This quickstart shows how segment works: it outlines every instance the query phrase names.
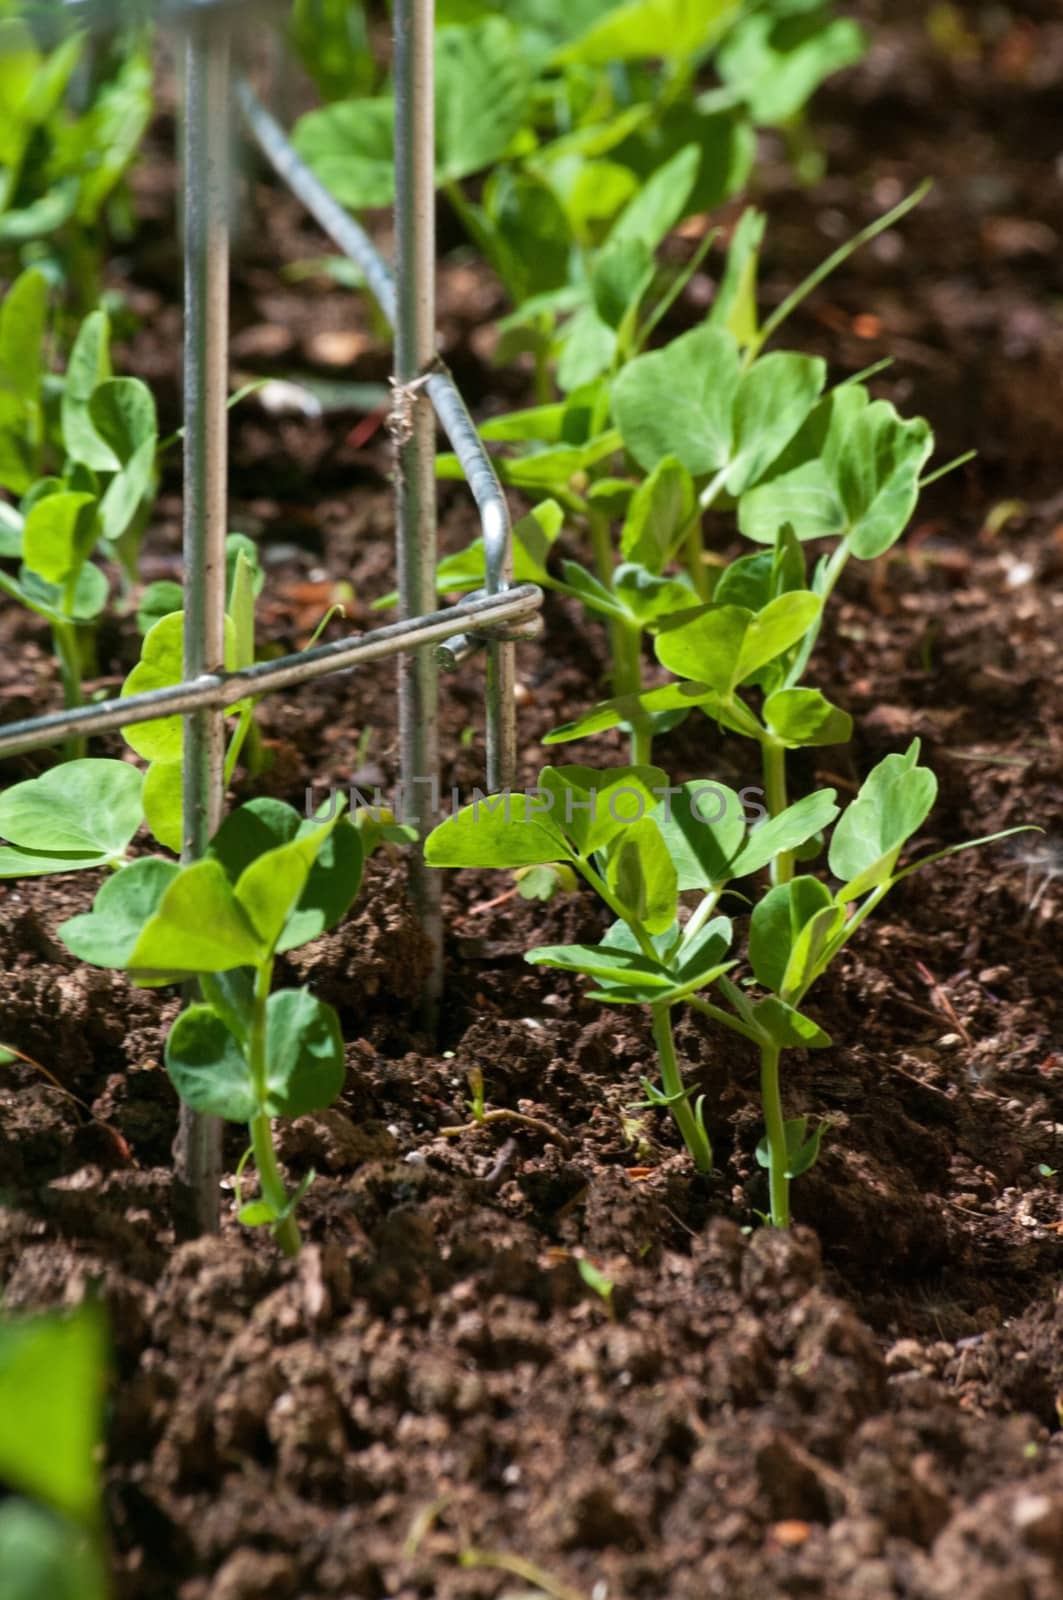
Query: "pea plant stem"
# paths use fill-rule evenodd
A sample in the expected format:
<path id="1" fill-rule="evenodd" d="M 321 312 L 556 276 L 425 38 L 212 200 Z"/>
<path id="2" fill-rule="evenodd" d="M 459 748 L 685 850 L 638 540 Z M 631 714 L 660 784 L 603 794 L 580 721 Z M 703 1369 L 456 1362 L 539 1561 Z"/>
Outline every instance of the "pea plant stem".
<path id="1" fill-rule="evenodd" d="M 264 1106 L 267 1095 L 267 1007 L 272 978 L 273 962 L 267 962 L 256 971 L 252 1018 L 248 1038 L 248 1060 L 258 1105 Z M 280 1217 L 286 1210 L 288 1198 L 273 1147 L 271 1118 L 261 1109 L 250 1121 L 250 1137 L 263 1198 Z M 285 1255 L 294 1256 L 299 1252 L 300 1238 L 294 1216 L 288 1215 L 274 1225 L 274 1237 Z"/>
<path id="2" fill-rule="evenodd" d="M 760 1082 L 769 1160 L 769 1184 L 771 1221 L 774 1227 L 789 1228 L 790 1222 L 788 1155 L 780 1086 L 779 1067 L 780 1048 L 777 1044 L 764 1040 L 760 1046 Z"/>
<path id="3" fill-rule="evenodd" d="M 787 808 L 786 759 L 785 746 L 773 739 L 763 739 L 762 744 L 762 757 L 766 799 L 770 816 L 774 818 Z M 779 884 L 792 880 L 794 860 L 792 851 L 781 851 L 774 857 L 771 870 L 773 883 Z"/>
<path id="4" fill-rule="evenodd" d="M 641 630 L 618 617 L 611 617 L 608 624 L 612 665 L 612 687 L 615 695 L 638 695 L 642 689 Z M 586 514 L 597 576 L 604 586 L 611 590 L 614 570 L 613 551 L 608 516 L 597 507 L 588 506 Z M 652 756 L 652 726 L 649 716 L 636 709 L 629 719 L 631 733 L 630 744 L 632 765 L 648 765 Z"/>
<path id="5" fill-rule="evenodd" d="M 706 1131 L 692 1109 L 677 1062 L 671 1023 L 671 1006 L 664 1002 L 651 1006 L 653 1034 L 659 1058 L 662 1088 L 669 1099 L 671 1112 L 698 1172 L 707 1174 L 713 1170 L 713 1153 Z"/>
<path id="6" fill-rule="evenodd" d="M 59 663 L 65 705 L 68 710 L 81 707 L 84 703 L 81 679 L 81 664 L 76 625 L 70 622 L 52 624 L 53 639 Z M 87 739 L 82 735 L 76 735 L 65 741 L 63 748 L 65 760 L 79 759 L 85 756 L 87 749 Z"/>

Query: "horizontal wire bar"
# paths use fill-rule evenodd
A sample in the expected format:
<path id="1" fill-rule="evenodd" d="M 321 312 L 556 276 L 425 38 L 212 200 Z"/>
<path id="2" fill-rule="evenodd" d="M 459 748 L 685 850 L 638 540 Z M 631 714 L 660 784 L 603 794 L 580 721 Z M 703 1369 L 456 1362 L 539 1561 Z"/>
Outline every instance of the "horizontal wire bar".
<path id="1" fill-rule="evenodd" d="M 396 315 L 395 283 L 391 271 L 362 227 L 332 195 L 297 154 L 278 123 L 262 105 L 247 80 L 238 75 L 235 82 L 236 99 L 261 150 L 278 175 L 306 207 L 332 241 L 364 271 L 370 289 L 392 326 Z M 485 555 L 487 593 L 499 593 L 509 582 L 510 522 L 508 507 L 495 468 L 449 370 L 439 357 L 425 383 L 440 423 L 460 463 L 480 513 Z"/>
<path id="2" fill-rule="evenodd" d="M 503 593 L 467 601 L 412 620 L 391 624 L 355 637 L 335 641 L 275 660 L 230 672 L 218 671 L 188 682 L 17 722 L 0 729 L 0 757 L 51 745 L 73 733 L 96 734 L 208 707 L 228 707 L 249 695 L 260 695 L 454 637 L 468 630 L 489 632 L 491 626 L 516 623 L 534 616 L 542 602 L 542 592 L 536 585 L 520 585 Z"/>

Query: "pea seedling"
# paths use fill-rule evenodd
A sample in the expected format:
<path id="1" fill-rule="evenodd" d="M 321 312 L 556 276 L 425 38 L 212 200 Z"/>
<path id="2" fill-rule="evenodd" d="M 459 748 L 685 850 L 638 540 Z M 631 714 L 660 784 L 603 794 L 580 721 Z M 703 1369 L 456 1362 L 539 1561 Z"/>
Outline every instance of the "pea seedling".
<path id="1" fill-rule="evenodd" d="M 326 822 L 303 818 L 282 802 L 262 797 L 235 810 L 219 828 L 204 859 L 185 866 L 157 857 L 138 858 L 114 873 L 100 888 L 90 912 L 63 923 L 59 936 L 76 956 L 94 965 L 125 971 L 136 985 L 150 987 L 197 980 L 202 999 L 180 1013 L 166 1042 L 166 1068 L 178 1094 L 195 1112 L 247 1124 L 262 1197 L 241 1206 L 237 1215 L 249 1226 L 269 1225 L 285 1254 L 296 1254 L 300 1240 L 294 1212 L 312 1177 L 310 1173 L 290 1196 L 279 1171 L 272 1136 L 272 1120 L 322 1109 L 335 1099 L 344 1082 L 343 1045 L 336 1011 L 303 988 L 271 990 L 276 957 L 316 938 L 343 917 L 360 887 L 365 852 L 360 833 L 342 813 Z"/>
<path id="2" fill-rule="evenodd" d="M 902 755 L 888 755 L 872 772 L 841 816 L 833 790 L 816 791 L 749 829 L 739 795 L 721 784 L 693 782 L 672 787 L 658 768 L 628 767 L 599 772 L 583 767 L 544 768 L 535 792 L 476 801 L 438 826 L 426 841 L 426 859 L 436 867 L 499 867 L 564 861 L 590 885 L 615 918 L 598 945 L 537 946 L 524 959 L 591 978 L 590 997 L 606 1004 L 643 1004 L 650 1008 L 661 1086 L 642 1080 L 647 1104 L 669 1110 L 699 1173 L 712 1171 L 712 1148 L 700 1099 L 684 1084 L 675 1053 L 671 1012 L 683 1002 L 758 1047 L 766 1133 L 758 1156 L 769 1171 L 771 1223 L 782 1228 L 790 1224 L 789 1182 L 818 1157 L 822 1127 L 809 1134 L 807 1118 L 784 1116 L 779 1066 L 783 1049 L 826 1047 L 830 1037 L 801 1008 L 808 990 L 888 892 L 911 871 L 971 845 L 956 845 L 899 869 L 901 850 L 923 825 L 937 795 L 934 774 L 918 764 L 918 740 Z M 753 977 L 736 983 L 733 922 L 718 911 L 720 899 L 733 885 L 805 847 L 834 822 L 828 866 L 841 885 L 833 890 L 812 875 L 778 881 L 757 900 L 750 918 L 747 957 Z M 702 898 L 682 921 L 679 896 L 692 890 Z M 759 999 L 746 992 L 751 982 L 765 992 Z M 714 985 L 719 996 L 710 1002 L 702 993 Z"/>
<path id="3" fill-rule="evenodd" d="M 92 652 L 92 627 L 107 603 L 109 587 L 105 571 L 90 559 L 94 550 L 132 562 L 154 490 L 158 430 L 153 396 L 140 379 L 111 377 L 108 322 L 104 312 L 93 311 L 80 326 L 63 379 L 55 381 L 43 361 L 48 287 L 42 272 L 32 268 L 16 279 L 0 308 L 0 486 L 21 497 L 18 506 L 0 505 L 0 559 L 19 562 L 15 575 L 0 569 L 0 590 L 49 623 L 60 666 L 66 706 L 83 704 L 82 679 Z M 59 388 L 59 438 L 51 422 L 55 389 Z M 84 740 L 73 739 L 66 749 L 72 758 L 84 754 Z M 46 473 L 45 466 L 57 457 L 57 474 Z"/>

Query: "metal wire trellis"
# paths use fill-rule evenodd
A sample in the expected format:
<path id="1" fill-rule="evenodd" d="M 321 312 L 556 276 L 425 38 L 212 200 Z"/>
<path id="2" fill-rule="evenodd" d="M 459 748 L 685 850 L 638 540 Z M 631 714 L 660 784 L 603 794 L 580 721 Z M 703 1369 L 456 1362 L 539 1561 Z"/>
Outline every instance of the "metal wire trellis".
<path id="1" fill-rule="evenodd" d="M 184 715 L 183 858 L 200 857 L 222 816 L 224 709 L 251 692 L 258 696 L 387 657 L 398 656 L 402 792 L 423 830 L 438 783 L 438 644 L 448 640 L 447 663 L 464 659 L 482 644 L 486 650 L 486 782 L 494 790 L 512 782 L 515 762 L 514 643 L 534 626 L 543 596 L 535 585 L 513 587 L 509 511 L 492 464 L 457 387 L 436 351 L 434 295 L 434 0 L 395 0 L 393 11 L 395 103 L 397 273 L 393 275 L 365 232 L 309 172 L 244 78 L 235 80 L 235 98 L 262 153 L 335 243 L 358 263 L 395 333 L 396 544 L 402 621 L 233 673 L 224 670 L 229 251 L 232 183 L 230 41 L 238 5 L 232 0 L 166 0 L 160 10 L 183 30 L 185 55 L 184 212 L 184 681 L 174 686 L 20 721 L 0 728 L 0 756 L 178 714 Z M 435 610 L 436 544 L 433 410 L 458 457 L 479 510 L 485 555 L 485 590 L 455 606 Z M 219 1225 L 220 1124 L 183 1106 L 175 1157 L 175 1214 L 184 1231 L 209 1231 Z M 413 885 L 435 954 L 431 990 L 437 994 L 442 962 L 437 882 L 418 858 Z"/>

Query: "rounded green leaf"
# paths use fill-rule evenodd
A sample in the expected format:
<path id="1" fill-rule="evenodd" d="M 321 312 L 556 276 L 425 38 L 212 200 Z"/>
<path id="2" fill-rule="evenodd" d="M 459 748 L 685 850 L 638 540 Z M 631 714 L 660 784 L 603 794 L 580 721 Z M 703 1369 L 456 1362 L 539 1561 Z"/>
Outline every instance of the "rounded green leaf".
<path id="1" fill-rule="evenodd" d="M 220 972 L 244 965 L 257 966 L 269 952 L 237 899 L 220 863 L 209 858 L 179 869 L 152 918 L 146 923 L 126 966 L 141 983 L 163 983 L 202 973 Z"/>
<path id="2" fill-rule="evenodd" d="M 148 444 L 154 450 L 158 433 L 155 403 L 151 391 L 141 379 L 128 377 L 106 379 L 93 390 L 88 403 L 89 419 L 98 436 L 103 440 L 121 466 L 127 465 Z"/>
<path id="3" fill-rule="evenodd" d="M 270 996 L 267 1006 L 266 1052 L 267 1056 L 267 1095 L 264 1109 L 269 1116 L 298 1116 L 328 1107 L 342 1091 L 345 1073 L 343 1043 L 338 1018 L 333 1008 L 302 989 L 280 991 Z"/>
<path id="4" fill-rule="evenodd" d="M 746 822 L 740 797 L 727 786 L 710 781 L 692 780 L 660 802 L 652 814 L 677 870 L 679 891 L 723 886 L 733 875 L 731 863 L 745 836 Z"/>
<path id="5" fill-rule="evenodd" d="M 433 867 L 469 867 L 502 868 L 544 864 L 572 858 L 572 852 L 551 816 L 545 799 L 504 792 L 478 799 L 436 827 L 425 840 L 425 860 Z"/>
<path id="6" fill-rule="evenodd" d="M 33 779 L 16 785 L 0 794 L 0 836 L 27 850 L 80 853 L 92 857 L 92 864 L 121 859 L 143 818 L 143 775 L 129 763 L 108 759 L 81 759 L 62 764 Z"/>
<path id="7" fill-rule="evenodd" d="M 827 887 L 812 876 L 800 876 L 774 887 L 758 901 L 751 918 L 749 933 L 749 959 L 758 982 L 777 993 L 782 993 L 788 986 L 786 981 L 791 955 L 804 927 L 822 910 L 837 911 L 832 894 Z"/>
<path id="8" fill-rule="evenodd" d="M 26 516 L 23 531 L 23 559 L 26 566 L 49 582 L 61 584 L 86 561 L 97 536 L 97 503 L 93 495 L 81 492 L 63 491 L 48 495 L 34 504 Z"/>
<path id="9" fill-rule="evenodd" d="M 68 920 L 59 927 L 59 936 L 76 957 L 93 965 L 121 970 L 127 969 L 142 931 L 158 909 L 167 891 L 181 872 L 179 864 L 154 857 L 135 860 L 106 880 L 96 895 L 91 911 Z"/>
<path id="10" fill-rule="evenodd" d="M 165 1053 L 167 1072 L 180 1099 L 195 1112 L 236 1122 L 249 1122 L 260 1109 L 250 1068 L 240 1046 L 210 1005 L 197 1004 L 189 1007 L 178 1016 L 167 1039 Z"/>
<path id="11" fill-rule="evenodd" d="M 93 1526 L 98 1513 L 100 1470 L 98 1455 L 102 1425 L 103 1392 L 106 1373 L 106 1336 L 101 1309 L 90 1302 L 72 1313 L 10 1319 L 0 1329 L 0 1475 L 6 1487 L 29 1495 L 84 1526 Z"/>
<path id="12" fill-rule="evenodd" d="M 143 805 L 145 820 L 159 843 L 179 854 L 183 846 L 183 793 L 182 762 L 154 762 L 149 766 L 144 780 Z"/>
<path id="13" fill-rule="evenodd" d="M 121 689 L 121 697 L 173 686 L 183 681 L 183 642 L 184 610 L 165 615 L 150 628 L 142 643 L 140 661 L 127 677 Z M 121 730 L 124 738 L 134 751 L 148 761 L 179 762 L 182 754 L 182 716 L 175 715 L 144 723 L 128 725 Z M 231 619 L 225 618 L 225 666 L 230 669 L 233 664 L 234 634 Z"/>
<path id="14" fill-rule="evenodd" d="M 777 738 L 789 747 L 822 746 L 848 742 L 852 733 L 852 720 L 849 714 L 834 706 L 818 690 L 802 688 L 780 690 L 768 696 L 764 703 L 763 714 L 765 724 Z"/>
<path id="15" fill-rule="evenodd" d="M 937 779 L 931 770 L 917 765 L 920 745 L 915 739 L 904 754 L 892 754 L 876 765 L 864 782 L 855 800 L 845 809 L 832 835 L 828 859 L 831 872 L 844 881 L 838 900 L 853 900 L 890 879 L 903 846 L 921 827 L 936 800 Z"/>
<path id="16" fill-rule="evenodd" d="M 110 376 L 109 343 L 109 322 L 105 312 L 97 310 L 89 314 L 81 325 L 69 358 L 61 403 L 61 423 L 64 448 L 69 456 L 97 470 L 114 471 L 121 465 L 118 458 L 96 431 L 89 417 L 89 401 L 97 386 Z"/>
<path id="17" fill-rule="evenodd" d="M 661 831 L 654 820 L 647 816 L 628 825 L 610 842 L 606 864 L 606 881 L 623 910 L 630 916 L 631 921 L 650 933 L 661 933 L 670 927 L 675 919 L 677 899 L 677 873 Z"/>
<path id="18" fill-rule="evenodd" d="M 732 409 L 741 379 L 738 347 L 732 335 L 723 330 L 702 326 L 674 340 L 664 349 L 637 357 L 623 368 L 613 387 L 613 410 L 625 446 L 644 470 L 651 471 L 667 457 L 675 457 L 695 477 L 718 471 L 730 460 L 733 435 Z"/>

